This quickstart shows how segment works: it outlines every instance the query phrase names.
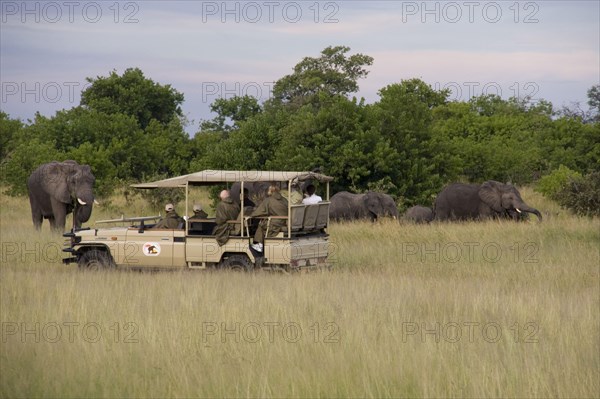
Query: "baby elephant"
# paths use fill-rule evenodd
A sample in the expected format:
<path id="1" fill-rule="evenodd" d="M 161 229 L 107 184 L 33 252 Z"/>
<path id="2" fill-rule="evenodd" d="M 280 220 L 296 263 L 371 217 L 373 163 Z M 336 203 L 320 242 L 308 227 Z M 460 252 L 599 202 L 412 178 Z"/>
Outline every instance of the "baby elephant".
<path id="1" fill-rule="evenodd" d="M 404 220 L 408 222 L 417 223 L 428 223 L 432 221 L 434 217 L 433 211 L 431 208 L 417 205 L 408 209 L 404 215 Z"/>

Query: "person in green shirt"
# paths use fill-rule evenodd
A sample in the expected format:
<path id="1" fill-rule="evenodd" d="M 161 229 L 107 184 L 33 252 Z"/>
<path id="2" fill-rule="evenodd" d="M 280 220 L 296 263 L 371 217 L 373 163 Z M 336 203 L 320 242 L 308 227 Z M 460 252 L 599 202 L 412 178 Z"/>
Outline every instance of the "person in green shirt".
<path id="1" fill-rule="evenodd" d="M 205 219 L 209 216 L 208 215 L 205 211 L 202 210 L 202 206 L 199 204 L 194 204 L 193 206 L 193 210 L 194 214 L 191 218 L 190 216 L 190 220 L 199 219 Z"/>
<path id="2" fill-rule="evenodd" d="M 271 216 L 288 216 L 288 201 L 281 195 L 279 187 L 273 183 L 268 190 L 268 195 L 258 207 L 254 211 L 251 215 L 251 217 L 263 217 L 259 224 L 255 234 L 252 246 L 256 251 L 261 252 L 263 251 L 263 245 L 268 221 L 266 217 Z M 286 219 L 272 219 L 269 228 L 268 236 L 271 237 L 276 235 L 283 230 L 286 225 Z"/>
<path id="3" fill-rule="evenodd" d="M 183 225 L 184 220 L 177 213 L 174 208 L 173 204 L 169 203 L 165 205 L 166 216 L 159 221 L 153 228 L 158 229 L 158 228 L 165 229 L 175 229 L 182 228 L 179 226 Z"/>
<path id="4" fill-rule="evenodd" d="M 241 231 L 241 223 L 226 223 L 229 221 L 236 221 L 240 213 L 240 208 L 239 204 L 235 203 L 231 197 L 229 190 L 223 190 L 220 194 L 221 201 L 218 204 L 216 208 L 216 225 L 213 231 L 213 235 L 215 235 L 219 246 L 223 246 L 229 239 L 229 235 L 239 235 Z"/>

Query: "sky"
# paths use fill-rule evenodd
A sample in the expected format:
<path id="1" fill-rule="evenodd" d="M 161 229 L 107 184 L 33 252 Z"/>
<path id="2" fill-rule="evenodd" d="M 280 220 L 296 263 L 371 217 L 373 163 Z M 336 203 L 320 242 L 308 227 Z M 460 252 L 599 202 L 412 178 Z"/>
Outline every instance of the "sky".
<path id="1" fill-rule="evenodd" d="M 497 94 L 506 99 L 512 96 L 524 96 L 551 101 L 557 109 L 579 101 L 587 110 L 587 89 L 600 82 L 600 1 L 199 1 L 10 1 L 0 0 L 0 108 L 12 118 L 32 119 L 37 111 L 48 117 L 79 104 L 81 90 L 87 86 L 86 77 L 106 76 L 114 70 L 121 75 L 126 68 L 139 67 L 147 77 L 161 84 L 169 84 L 184 95 L 183 111 L 189 122 L 187 131 L 193 135 L 202 119 L 211 119 L 210 104 L 219 97 L 230 98 L 235 95 L 251 95 L 263 101 L 269 98 L 273 82 L 292 72 L 292 68 L 306 56 L 317 57 L 326 46 L 344 45 L 351 48 L 350 54 L 361 53 L 375 58 L 368 77 L 359 81 L 360 89 L 356 95 L 371 103 L 377 101 L 379 89 L 404 79 L 419 78 L 437 89 L 450 88 L 452 100 L 468 100 L 472 95 Z"/>

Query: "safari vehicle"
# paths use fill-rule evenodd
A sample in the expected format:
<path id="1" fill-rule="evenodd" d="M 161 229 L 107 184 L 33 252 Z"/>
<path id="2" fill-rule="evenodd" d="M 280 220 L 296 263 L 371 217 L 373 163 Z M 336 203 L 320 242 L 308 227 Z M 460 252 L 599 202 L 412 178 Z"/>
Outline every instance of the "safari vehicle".
<path id="1" fill-rule="evenodd" d="M 97 224 L 126 222 L 127 226 L 74 228 L 63 236 L 70 238 L 64 251 L 71 255 L 62 261 L 67 264 L 76 262 L 80 267 L 93 269 L 116 267 L 138 269 L 204 269 L 213 268 L 251 271 L 264 269 L 290 272 L 314 270 L 328 267 L 329 237 L 327 230 L 329 215 L 329 184 L 331 177 L 311 172 L 241 171 L 206 170 L 200 172 L 148 183 L 131 185 L 140 189 L 178 188 L 185 189 L 185 208 L 188 215 L 193 203 L 190 197 L 190 190 L 203 186 L 231 187 L 237 181 L 240 186 L 239 195 L 243 198 L 244 186 L 257 185 L 261 182 L 271 182 L 279 185 L 288 202 L 287 230 L 269 238 L 268 230 L 264 241 L 263 252 L 257 252 L 251 247 L 257 218 L 252 218 L 246 214 L 243 205 L 237 221 L 226 222 L 241 224 L 241 235 L 231 236 L 223 246 L 219 246 L 212 232 L 215 225 L 215 218 L 187 220 L 180 229 L 152 229 L 153 223 L 160 216 L 123 218 L 96 222 Z M 324 201 L 310 205 L 292 205 L 290 199 L 293 185 L 319 180 L 321 189 L 325 186 Z M 273 217 L 267 217 L 267 229 Z"/>

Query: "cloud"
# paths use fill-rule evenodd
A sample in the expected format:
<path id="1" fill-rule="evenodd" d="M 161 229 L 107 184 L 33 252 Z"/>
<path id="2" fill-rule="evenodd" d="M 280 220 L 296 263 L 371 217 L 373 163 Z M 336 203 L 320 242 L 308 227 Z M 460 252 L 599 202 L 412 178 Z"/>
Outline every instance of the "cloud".
<path id="1" fill-rule="evenodd" d="M 598 76 L 597 62 L 599 54 L 584 50 L 566 53 L 554 52 L 486 52 L 448 51 L 389 51 L 371 53 L 376 62 L 372 69 L 372 75 L 393 76 L 422 76 L 431 79 L 442 79 L 492 81 L 500 79 L 520 81 L 525 80 L 545 80 L 552 79 L 561 80 L 592 79 Z"/>
<path id="2" fill-rule="evenodd" d="M 171 84 L 186 95 L 186 107 L 194 114 L 207 114 L 208 103 L 197 103 L 207 84 L 216 84 L 228 91 L 267 85 L 291 72 L 293 66 L 306 56 L 317 57 L 323 48 L 332 45 L 348 45 L 353 53 L 362 53 L 375 58 L 368 79 L 360 81 L 361 93 L 369 100 L 376 100 L 376 92 L 387 85 L 404 79 L 419 77 L 431 84 L 445 85 L 455 83 L 463 86 L 475 82 L 483 85 L 496 82 L 507 90 L 516 82 L 520 85 L 533 82 L 539 85 L 541 93 L 559 101 L 581 100 L 577 93 L 585 94 L 584 88 L 598 82 L 599 59 L 598 2 L 583 2 L 575 6 L 564 2 L 538 2 L 537 8 L 525 8 L 525 3 L 519 2 L 519 23 L 514 22 L 514 2 L 499 2 L 504 16 L 497 24 L 480 19 L 483 6 L 478 7 L 473 24 L 466 19 L 467 13 L 463 8 L 463 19 L 456 24 L 446 21 L 451 14 L 441 14 L 440 22 L 435 22 L 436 15 L 419 13 L 412 15 L 402 14 L 409 7 L 423 7 L 424 2 L 293 2 L 301 8 L 302 18 L 294 23 L 294 5 L 284 11 L 284 2 L 277 2 L 272 15 L 263 2 L 252 2 L 264 6 L 260 19 L 253 23 L 252 5 L 248 2 L 232 2 L 224 7 L 239 7 L 233 14 L 222 8 L 224 2 L 156 1 L 157 2 L 98 3 L 102 8 L 102 19 L 94 24 L 82 17 L 83 4 L 78 6 L 72 22 L 67 21 L 67 13 L 59 23 L 35 23 L 30 15 L 24 24 L 19 15 L 6 15 L 0 38 L 2 80 L 8 82 L 84 82 L 85 77 L 105 76 L 114 69 L 121 74 L 127 67 L 140 67 L 149 78 L 164 84 Z M 37 110 L 68 107 L 73 104 L 43 104 L 18 101 L 15 95 L 0 105 L 16 116 L 30 116 Z M 537 23 L 525 24 L 522 17 L 536 10 Z M 430 9 L 438 4 L 442 13 L 445 3 L 433 3 L 424 5 Z M 134 23 L 123 23 L 133 13 Z M 116 24 L 116 7 L 120 7 Z"/>

